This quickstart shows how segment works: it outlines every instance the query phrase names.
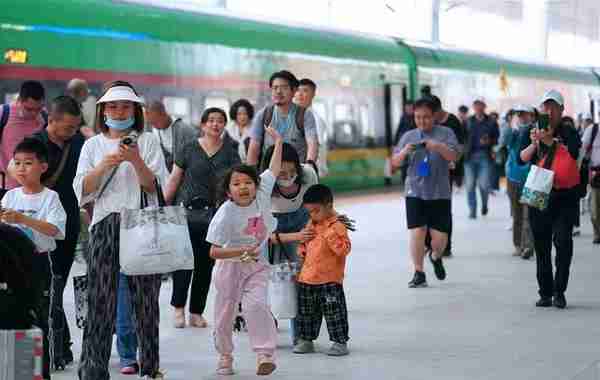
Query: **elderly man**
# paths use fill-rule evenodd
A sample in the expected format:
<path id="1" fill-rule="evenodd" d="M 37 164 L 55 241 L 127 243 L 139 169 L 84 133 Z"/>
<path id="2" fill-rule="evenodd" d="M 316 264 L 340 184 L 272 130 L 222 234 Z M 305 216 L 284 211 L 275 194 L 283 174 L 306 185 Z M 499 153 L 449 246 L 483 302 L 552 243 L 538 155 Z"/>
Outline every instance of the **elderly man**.
<path id="1" fill-rule="evenodd" d="M 82 119 L 80 129 L 80 131 L 85 138 L 90 138 L 96 134 L 95 127 L 95 110 L 96 112 L 95 99 L 91 98 L 87 82 L 83 79 L 75 78 L 70 81 L 67 86 L 67 94 L 76 100 L 82 111 Z"/>

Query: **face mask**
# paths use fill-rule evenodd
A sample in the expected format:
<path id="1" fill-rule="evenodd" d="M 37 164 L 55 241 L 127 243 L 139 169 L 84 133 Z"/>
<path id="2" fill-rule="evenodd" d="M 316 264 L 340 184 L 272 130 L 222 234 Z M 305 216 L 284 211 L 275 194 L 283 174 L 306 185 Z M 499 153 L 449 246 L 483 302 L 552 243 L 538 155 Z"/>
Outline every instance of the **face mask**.
<path id="1" fill-rule="evenodd" d="M 117 130 L 125 130 L 130 128 L 134 125 L 135 121 L 134 117 L 131 117 L 127 119 L 123 120 L 112 119 L 108 117 L 107 116 L 105 123 L 109 128 Z"/>
<path id="2" fill-rule="evenodd" d="M 295 175 L 289 179 L 277 179 L 277 184 L 282 187 L 289 187 L 295 184 L 296 178 L 297 180 L 297 175 Z"/>

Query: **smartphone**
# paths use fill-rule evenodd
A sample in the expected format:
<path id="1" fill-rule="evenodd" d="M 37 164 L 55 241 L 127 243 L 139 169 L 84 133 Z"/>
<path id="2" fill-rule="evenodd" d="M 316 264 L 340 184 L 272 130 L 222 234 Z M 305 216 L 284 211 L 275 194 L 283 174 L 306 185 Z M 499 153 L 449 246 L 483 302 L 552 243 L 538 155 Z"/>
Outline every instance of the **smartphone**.
<path id="1" fill-rule="evenodd" d="M 547 130 L 549 127 L 550 122 L 549 117 L 549 115 L 545 114 L 540 114 L 537 121 L 538 129 L 541 130 Z"/>

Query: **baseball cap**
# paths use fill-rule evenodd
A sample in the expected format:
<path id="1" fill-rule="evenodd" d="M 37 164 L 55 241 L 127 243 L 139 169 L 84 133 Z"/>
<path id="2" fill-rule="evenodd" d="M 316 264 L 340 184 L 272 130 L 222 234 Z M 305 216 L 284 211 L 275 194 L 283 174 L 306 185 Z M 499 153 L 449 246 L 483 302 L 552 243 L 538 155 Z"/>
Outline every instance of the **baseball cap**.
<path id="1" fill-rule="evenodd" d="M 562 95 L 561 95 L 559 91 L 553 89 L 546 92 L 543 97 L 540 103 L 540 104 L 544 104 L 547 101 L 552 100 L 554 101 L 561 106 L 564 106 L 564 99 Z"/>
<path id="2" fill-rule="evenodd" d="M 534 108 L 531 106 L 523 104 L 519 104 L 514 107 L 513 106 L 513 111 L 516 112 L 521 112 L 534 113 Z"/>

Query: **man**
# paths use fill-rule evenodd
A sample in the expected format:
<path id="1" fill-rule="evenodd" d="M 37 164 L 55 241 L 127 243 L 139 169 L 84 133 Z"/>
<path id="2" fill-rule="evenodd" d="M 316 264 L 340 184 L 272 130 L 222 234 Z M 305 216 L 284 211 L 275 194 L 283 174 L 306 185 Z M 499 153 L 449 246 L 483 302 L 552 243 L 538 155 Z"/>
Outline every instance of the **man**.
<path id="1" fill-rule="evenodd" d="M 315 118 L 317 124 L 317 128 L 319 147 L 318 159 L 317 161 L 318 173 L 320 177 L 326 176 L 328 172 L 327 161 L 327 133 L 328 129 L 325 120 L 312 109 L 312 103 L 315 96 L 317 87 L 314 81 L 307 78 L 299 80 L 299 86 L 294 99 L 296 104 L 312 112 Z"/>
<path id="2" fill-rule="evenodd" d="M 467 127 L 467 123 L 469 115 L 469 109 L 466 105 L 462 105 L 458 107 L 458 113 L 457 115 L 463 126 L 465 128 Z"/>
<path id="3" fill-rule="evenodd" d="M 449 173 L 449 162 L 454 161 L 458 158 L 458 143 L 454 134 L 450 128 L 434 125 L 434 118 L 435 106 L 430 98 L 422 98 L 415 103 L 415 119 L 417 128 L 404 134 L 398 146 L 399 152 L 392 157 L 392 167 L 399 167 L 405 159 L 409 161 L 406 189 L 406 207 L 407 223 L 410 235 L 410 251 L 415 269 L 414 277 L 409 284 L 410 288 L 427 287 L 427 282 L 423 268 L 425 252 L 425 240 L 428 229 L 431 234 L 431 242 L 432 250 L 429 256 L 434 268 L 435 275 L 440 280 L 444 280 L 447 276 L 442 260 L 443 253 L 446 248 L 451 217 L 450 203 L 451 195 Z"/>
<path id="4" fill-rule="evenodd" d="M 90 93 L 88 85 L 86 81 L 82 79 L 75 78 L 70 81 L 67 86 L 67 94 L 74 98 L 78 103 L 82 110 L 82 123 L 80 129 L 80 131 L 85 138 L 90 138 L 96 134 L 94 126 L 95 120 L 95 115 L 96 107 L 95 100 L 90 97 Z"/>
<path id="5" fill-rule="evenodd" d="M 481 212 L 484 217 L 488 212 L 488 200 L 493 172 L 492 152 L 492 148 L 499 136 L 497 124 L 485 113 L 486 105 L 484 98 L 479 98 L 474 101 L 473 106 L 475 114 L 468 119 L 467 124 L 467 136 L 465 141 L 464 160 L 468 205 L 470 210 L 469 214 L 469 218 L 474 220 L 477 216 L 477 205 L 476 186 L 479 187 L 482 205 Z"/>
<path id="6" fill-rule="evenodd" d="M 533 239 L 529 223 L 528 211 L 528 207 L 520 202 L 522 191 L 530 168 L 529 164 L 523 165 L 519 164 L 520 144 L 520 135 L 523 133 L 529 133 L 534 121 L 535 111 L 532 106 L 518 105 L 511 110 L 513 116 L 510 123 L 503 125 L 499 142 L 498 149 L 506 148 L 508 153 L 505 166 L 505 170 L 507 181 L 507 190 L 510 201 L 512 220 L 513 242 L 515 249 L 513 256 L 519 256 L 526 260 L 532 257 L 534 252 L 533 245 Z"/>
<path id="7" fill-rule="evenodd" d="M 291 72 L 284 70 L 275 73 L 270 77 L 269 83 L 273 105 L 266 106 L 255 115 L 250 132 L 251 141 L 248 149 L 247 164 L 252 165 L 259 165 L 259 159 L 269 146 L 275 144 L 269 136 L 265 134 L 265 127 L 269 125 L 276 129 L 283 137 L 284 141 L 291 144 L 298 152 L 301 162 L 311 163 L 316 168 L 319 147 L 317 127 L 315 118 L 312 112 L 295 105 L 292 101 L 300 83 Z M 301 121 L 302 125 L 298 125 Z"/>
<path id="8" fill-rule="evenodd" d="M 12 158 L 14 150 L 19 143 L 26 137 L 42 129 L 46 123 L 43 112 L 45 96 L 45 90 L 41 83 L 37 81 L 26 81 L 21 86 L 18 97 L 15 103 L 11 104 L 5 104 L 0 107 L 0 177 L 6 176 L 6 191 L 18 186 L 17 182 L 11 177 L 6 175 L 7 167 Z"/>
<path id="9" fill-rule="evenodd" d="M 404 111 L 401 117 L 394 139 L 394 145 L 398 144 L 403 134 L 411 130 L 416 128 L 414 117 L 414 102 L 410 100 L 407 100 L 404 105 L 403 110 Z"/>
<path id="10" fill-rule="evenodd" d="M 600 244 L 600 137 L 598 137 L 599 125 L 591 123 L 591 126 L 586 127 L 584 131 L 582 140 L 583 144 L 583 151 L 588 159 L 590 159 L 590 167 L 591 171 L 590 176 L 590 182 L 591 188 L 590 195 L 590 212 L 594 235 L 593 240 L 593 244 Z"/>
<path id="11" fill-rule="evenodd" d="M 147 106 L 145 114 L 145 118 L 147 122 L 152 128 L 152 133 L 158 137 L 165 160 L 168 172 L 171 172 L 172 170 L 175 153 L 182 149 L 184 145 L 198 138 L 198 130 L 192 127 L 179 118 L 175 119 L 169 115 L 163 103 L 159 101 L 152 101 Z"/>
<path id="12" fill-rule="evenodd" d="M 58 96 L 51 104 L 47 128 L 36 133 L 32 136 L 46 145 L 48 152 L 48 169 L 41 177 L 42 183 L 58 193 L 62 205 L 67 215 L 65 240 L 56 240 L 57 249 L 50 253 L 52 281 L 51 322 L 50 328 L 53 333 L 53 354 L 55 368 L 62 368 L 73 361 L 73 354 L 70 347 L 72 345 L 69 328 L 63 306 L 63 293 L 73 263 L 75 250 L 80 230 L 80 210 L 73 186 L 79 158 L 85 139 L 78 131 L 81 124 L 81 110 L 77 101 L 70 96 Z M 13 169 L 9 165 L 9 174 Z"/>

